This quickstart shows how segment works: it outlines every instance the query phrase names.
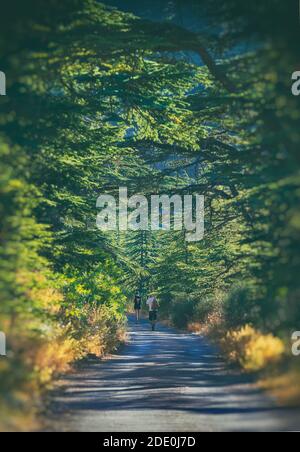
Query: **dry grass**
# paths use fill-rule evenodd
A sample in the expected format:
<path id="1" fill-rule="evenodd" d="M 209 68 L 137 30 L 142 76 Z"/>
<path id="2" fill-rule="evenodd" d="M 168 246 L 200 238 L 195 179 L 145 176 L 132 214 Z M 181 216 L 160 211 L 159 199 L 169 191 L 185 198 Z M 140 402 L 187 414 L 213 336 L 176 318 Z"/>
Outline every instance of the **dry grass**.
<path id="1" fill-rule="evenodd" d="M 194 321 L 189 323 L 187 327 L 188 331 L 194 333 L 198 334 L 202 334 L 208 336 L 214 340 L 218 341 L 226 331 L 221 313 L 216 311 L 209 314 L 204 322 Z"/>
<path id="2" fill-rule="evenodd" d="M 285 351 L 284 343 L 279 339 L 270 334 L 265 335 L 248 325 L 236 331 L 229 331 L 221 341 L 221 347 L 231 361 L 236 362 L 244 369 L 247 371 L 258 371 L 264 369 L 269 365 L 280 361 Z"/>
<path id="3" fill-rule="evenodd" d="M 270 365 L 279 362 L 282 358 L 285 352 L 285 346 L 282 340 L 270 334 L 263 334 L 249 325 L 247 325 L 237 330 L 227 330 L 221 315 L 218 313 L 213 313 L 209 315 L 204 323 L 196 322 L 191 322 L 188 326 L 188 330 L 194 333 L 206 335 L 218 344 L 221 348 L 223 353 L 230 361 L 238 364 L 243 369 L 249 372 L 255 372 L 264 369 Z"/>
<path id="4" fill-rule="evenodd" d="M 125 327 L 118 323 L 110 320 L 109 313 L 104 306 L 91 312 L 87 324 L 74 334 L 72 326 L 52 325 L 44 333 L 28 331 L 23 321 L 15 324 L 15 334 L 10 336 L 10 347 L 13 352 L 9 358 L 0 359 L 0 381 L 1 385 L 0 402 L 0 431 L 32 431 L 38 427 L 37 415 L 42 407 L 42 402 L 45 391 L 51 388 L 57 377 L 70 371 L 74 362 L 79 360 L 90 354 L 95 355 L 100 358 L 109 353 L 113 352 L 126 338 Z"/>
<path id="5" fill-rule="evenodd" d="M 234 330 L 226 331 L 225 325 L 221 317 L 217 314 L 212 314 L 203 323 L 195 321 L 191 322 L 188 326 L 188 331 L 193 333 L 206 335 L 212 339 L 221 349 L 226 358 L 232 362 L 237 364 L 244 370 L 248 372 L 264 371 L 259 374 L 263 375 L 258 383 L 260 387 L 270 393 L 281 405 L 300 407 L 300 365 L 294 365 L 291 367 L 290 362 L 287 358 L 287 348 L 282 340 L 270 334 L 263 334 L 252 327 L 248 325 L 238 330 Z"/>
<path id="6" fill-rule="evenodd" d="M 300 407 L 300 369 L 298 365 L 298 367 L 294 367 L 282 373 L 273 375 L 266 377 L 262 378 L 259 383 L 260 387 L 266 390 L 279 401 L 280 404 L 286 406 L 291 406 Z"/>
<path id="7" fill-rule="evenodd" d="M 203 327 L 201 323 L 199 322 L 193 321 L 195 322 L 190 322 L 187 327 L 188 332 L 196 334 L 201 334 L 203 331 Z"/>

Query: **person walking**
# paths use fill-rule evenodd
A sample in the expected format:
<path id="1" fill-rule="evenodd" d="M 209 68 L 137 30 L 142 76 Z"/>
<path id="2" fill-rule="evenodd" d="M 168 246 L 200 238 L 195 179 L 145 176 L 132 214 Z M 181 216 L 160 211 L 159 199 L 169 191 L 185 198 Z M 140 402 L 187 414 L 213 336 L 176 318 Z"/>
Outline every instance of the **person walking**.
<path id="1" fill-rule="evenodd" d="M 140 319 L 141 302 L 142 302 L 141 296 L 139 292 L 140 291 L 137 291 L 134 300 L 134 307 L 136 318 L 136 323 L 138 323 Z"/>
<path id="2" fill-rule="evenodd" d="M 149 320 L 152 327 L 152 331 L 155 331 L 157 319 L 157 315 L 159 306 L 158 302 L 155 296 L 154 295 L 150 295 L 146 303 L 149 309 Z"/>

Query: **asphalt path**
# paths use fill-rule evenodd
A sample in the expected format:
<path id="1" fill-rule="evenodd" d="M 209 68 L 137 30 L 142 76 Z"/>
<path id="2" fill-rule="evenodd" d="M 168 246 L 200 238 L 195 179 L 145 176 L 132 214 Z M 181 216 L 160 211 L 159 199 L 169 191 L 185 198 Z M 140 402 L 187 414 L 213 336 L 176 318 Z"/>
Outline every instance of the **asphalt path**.
<path id="1" fill-rule="evenodd" d="M 262 392 L 245 376 L 227 366 L 214 348 L 203 337 L 178 331 L 159 325 L 156 332 L 151 332 L 147 321 L 143 320 L 137 326 L 131 317 L 129 323 L 129 342 L 115 355 L 104 360 L 90 359 L 80 369 L 67 376 L 60 382 L 59 389 L 53 393 L 50 413 L 47 420 L 47 431 L 70 432 L 194 432 L 247 431 L 251 432 L 288 431 L 300 431 L 300 411 L 278 407 L 274 401 Z"/>

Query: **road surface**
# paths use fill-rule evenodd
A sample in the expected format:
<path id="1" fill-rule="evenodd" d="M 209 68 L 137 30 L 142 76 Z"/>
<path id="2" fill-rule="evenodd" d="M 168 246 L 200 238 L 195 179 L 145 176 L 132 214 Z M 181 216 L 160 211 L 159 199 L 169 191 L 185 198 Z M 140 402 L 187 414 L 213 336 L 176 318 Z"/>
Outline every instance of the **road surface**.
<path id="1" fill-rule="evenodd" d="M 277 431 L 300 430 L 300 416 L 298 410 L 278 408 L 272 400 L 261 392 L 243 376 L 236 372 L 228 369 L 216 352 L 205 339 L 195 335 L 179 333 L 175 330 L 162 326 L 154 333 L 150 331 L 148 323 L 144 319 L 137 327 L 131 319 L 129 325 L 130 340 L 117 355 L 104 360 L 89 360 L 76 372 L 64 378 L 58 391 L 54 393 L 46 431 L 69 432 L 164 432 Z"/>

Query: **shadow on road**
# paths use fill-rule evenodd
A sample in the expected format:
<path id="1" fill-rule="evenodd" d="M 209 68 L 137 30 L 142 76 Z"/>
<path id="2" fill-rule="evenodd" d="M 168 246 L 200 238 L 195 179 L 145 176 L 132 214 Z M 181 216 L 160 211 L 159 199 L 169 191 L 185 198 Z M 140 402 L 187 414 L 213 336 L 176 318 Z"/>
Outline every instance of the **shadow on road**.
<path id="1" fill-rule="evenodd" d="M 130 317 L 130 341 L 116 357 L 99 362 L 87 362 L 81 370 L 65 378 L 60 392 L 55 394 L 52 406 L 52 416 L 55 421 L 54 430 L 90 431 L 255 431 L 300 430 L 299 411 L 275 407 L 275 403 L 254 386 L 249 378 L 228 369 L 214 348 L 209 345 L 206 340 L 198 336 L 180 333 L 162 326 L 154 333 L 150 331 L 148 323 L 143 320 L 136 326 Z"/>

